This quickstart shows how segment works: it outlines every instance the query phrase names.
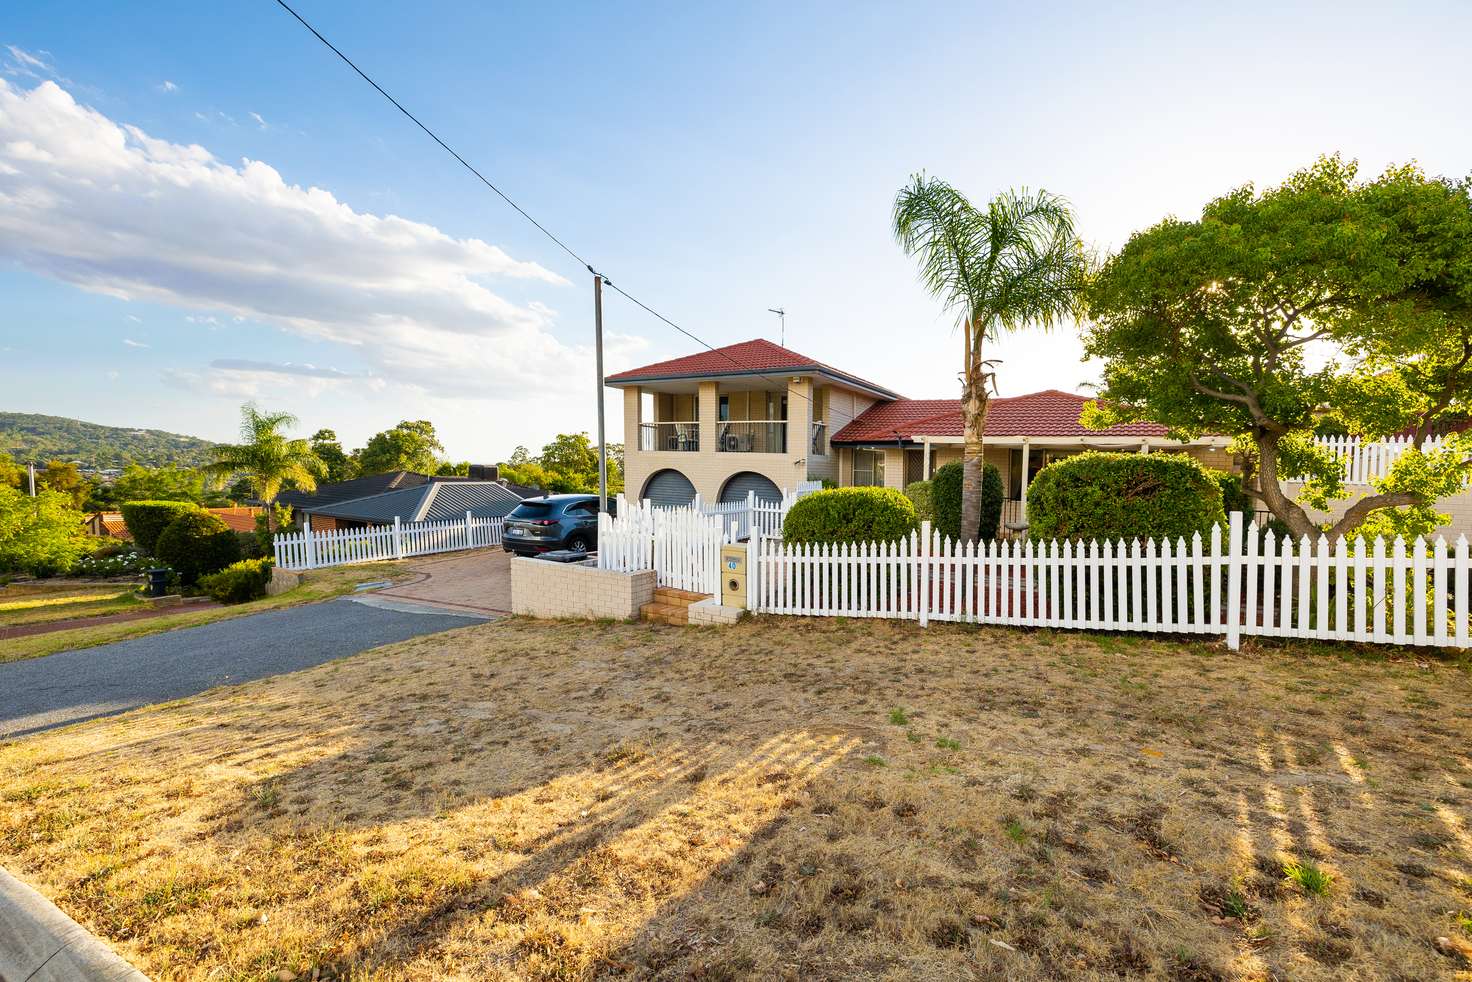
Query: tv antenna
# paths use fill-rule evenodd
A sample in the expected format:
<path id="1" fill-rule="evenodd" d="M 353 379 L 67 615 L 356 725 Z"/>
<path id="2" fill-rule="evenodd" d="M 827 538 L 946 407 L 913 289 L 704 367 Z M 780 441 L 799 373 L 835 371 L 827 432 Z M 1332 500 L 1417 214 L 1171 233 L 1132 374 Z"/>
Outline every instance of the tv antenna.
<path id="1" fill-rule="evenodd" d="M 779 343 L 785 347 L 785 308 L 768 308 L 769 312 L 779 315 L 780 323 L 781 339 Z"/>

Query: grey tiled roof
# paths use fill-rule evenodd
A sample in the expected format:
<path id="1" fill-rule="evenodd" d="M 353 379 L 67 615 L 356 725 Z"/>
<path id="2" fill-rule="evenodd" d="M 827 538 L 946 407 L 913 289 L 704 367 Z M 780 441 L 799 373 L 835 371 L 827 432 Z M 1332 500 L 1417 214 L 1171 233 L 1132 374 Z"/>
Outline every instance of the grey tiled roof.
<path id="1" fill-rule="evenodd" d="M 389 524 L 398 516 L 402 522 L 451 520 L 463 517 L 468 510 L 478 518 L 506 517 L 523 498 L 495 481 L 432 481 L 426 484 L 317 507 L 309 506 L 304 509 L 308 513 L 350 520 Z"/>
<path id="2" fill-rule="evenodd" d="M 424 485 L 429 481 L 428 476 L 411 471 L 397 470 L 334 483 L 321 483 L 314 492 L 309 493 L 294 489 L 281 492 L 277 498 L 277 502 L 297 510 L 318 511 L 327 506 L 401 489 Z"/>

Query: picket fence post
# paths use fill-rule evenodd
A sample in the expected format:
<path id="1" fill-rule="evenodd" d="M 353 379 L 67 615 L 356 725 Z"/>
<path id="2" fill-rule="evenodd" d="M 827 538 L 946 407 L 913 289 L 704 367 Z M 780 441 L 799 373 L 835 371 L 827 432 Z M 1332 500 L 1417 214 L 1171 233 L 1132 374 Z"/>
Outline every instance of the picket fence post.
<path id="1" fill-rule="evenodd" d="M 394 556 L 396 560 L 401 560 L 404 558 L 401 521 L 400 516 L 395 515 L 393 525 L 393 540 Z"/>
<path id="2" fill-rule="evenodd" d="M 303 516 L 303 534 L 305 546 L 305 561 L 307 570 L 316 568 L 315 555 L 315 544 L 309 514 Z"/>
<path id="3" fill-rule="evenodd" d="M 747 607 L 754 613 L 759 613 L 758 599 L 760 595 L 760 544 L 761 536 L 752 529 L 747 541 Z"/>
<path id="4" fill-rule="evenodd" d="M 1226 637 L 1228 649 L 1239 650 L 1242 614 L 1241 605 L 1242 570 L 1243 566 L 1243 512 L 1235 511 L 1230 515 L 1226 567 L 1229 575 L 1227 608 Z"/>
<path id="5" fill-rule="evenodd" d="M 930 565 L 931 523 L 929 519 L 921 522 L 920 538 L 916 552 L 918 574 L 915 578 L 918 595 L 918 619 L 921 627 L 928 627 L 931 602 L 930 595 Z"/>

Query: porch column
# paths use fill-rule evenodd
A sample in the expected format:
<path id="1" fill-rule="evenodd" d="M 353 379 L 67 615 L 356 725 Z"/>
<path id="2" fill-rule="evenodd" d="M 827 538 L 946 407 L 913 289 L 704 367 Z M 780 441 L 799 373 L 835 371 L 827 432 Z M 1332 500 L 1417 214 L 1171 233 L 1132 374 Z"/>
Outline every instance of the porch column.
<path id="1" fill-rule="evenodd" d="M 1147 440 L 1142 440 L 1140 446 L 1139 454 L 1144 455 L 1148 455 L 1150 451 L 1149 445 Z"/>
<path id="2" fill-rule="evenodd" d="M 717 450 L 719 426 L 718 418 L 719 410 L 718 383 L 714 381 L 699 381 L 697 398 L 699 441 L 699 453 L 710 453 Z"/>
<path id="3" fill-rule="evenodd" d="M 1025 437 L 1022 444 L 1021 465 L 1020 500 L 1023 514 L 1026 514 L 1030 453 L 1030 439 Z"/>
<path id="4" fill-rule="evenodd" d="M 626 453 L 631 449 L 637 452 L 643 450 L 642 439 L 642 393 L 638 385 L 623 389 L 624 401 L 624 438 Z"/>
<path id="5" fill-rule="evenodd" d="M 923 438 L 923 479 L 930 480 L 932 476 L 931 442 L 929 437 Z"/>

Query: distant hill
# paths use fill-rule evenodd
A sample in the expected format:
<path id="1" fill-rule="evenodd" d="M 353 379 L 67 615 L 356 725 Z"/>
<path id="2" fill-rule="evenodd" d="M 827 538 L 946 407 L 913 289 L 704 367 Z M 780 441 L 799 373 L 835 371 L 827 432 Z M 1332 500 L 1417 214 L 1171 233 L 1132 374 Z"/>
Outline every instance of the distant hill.
<path id="1" fill-rule="evenodd" d="M 214 443 L 199 438 L 157 430 L 107 426 L 68 418 L 34 414 L 0 412 L 0 451 L 7 451 L 18 459 L 78 461 L 90 468 L 119 468 L 130 462 L 151 466 L 174 465 L 197 466 L 209 460 L 208 450 Z"/>

